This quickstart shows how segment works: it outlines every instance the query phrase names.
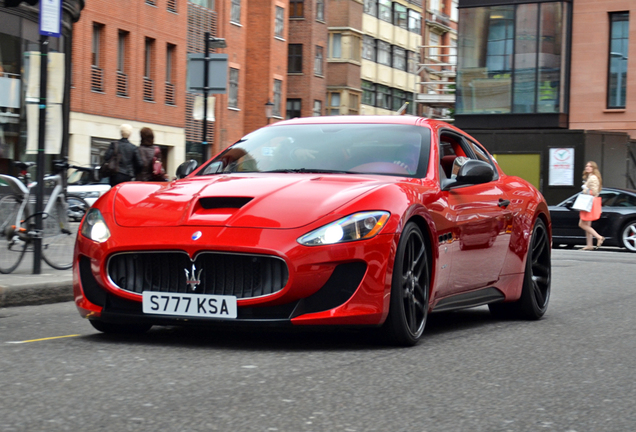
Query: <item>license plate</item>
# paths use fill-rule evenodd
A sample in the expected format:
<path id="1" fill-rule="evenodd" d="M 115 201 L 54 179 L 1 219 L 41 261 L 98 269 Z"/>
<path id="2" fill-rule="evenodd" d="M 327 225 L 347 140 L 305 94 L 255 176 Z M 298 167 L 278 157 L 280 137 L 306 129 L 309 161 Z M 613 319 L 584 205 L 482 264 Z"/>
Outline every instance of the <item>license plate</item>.
<path id="1" fill-rule="evenodd" d="M 144 291 L 142 296 L 143 312 L 147 314 L 154 314 L 180 316 L 217 318 L 232 319 L 237 317 L 237 300 L 235 296 L 212 295 L 158 292 Z"/>

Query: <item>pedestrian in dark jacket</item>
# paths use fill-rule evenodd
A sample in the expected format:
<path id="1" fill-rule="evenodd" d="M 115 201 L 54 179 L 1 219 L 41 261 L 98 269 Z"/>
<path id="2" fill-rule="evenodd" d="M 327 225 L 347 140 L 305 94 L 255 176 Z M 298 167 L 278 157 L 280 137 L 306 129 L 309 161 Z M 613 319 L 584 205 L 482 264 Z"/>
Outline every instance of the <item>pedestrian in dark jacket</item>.
<path id="1" fill-rule="evenodd" d="M 166 181 L 165 173 L 161 167 L 162 172 L 157 174 L 153 173 L 155 161 L 162 163 L 161 153 L 160 148 L 154 145 L 154 134 L 151 128 L 143 127 L 140 132 L 141 141 L 140 143 L 139 152 L 141 163 L 141 168 L 136 180 L 143 181 Z"/>
<path id="2" fill-rule="evenodd" d="M 132 132 L 132 127 L 128 124 L 121 124 L 120 129 L 122 138 L 118 141 L 112 142 L 104 157 L 105 164 L 113 157 L 119 157 L 117 174 L 110 176 L 109 181 L 110 185 L 114 186 L 120 183 L 132 180 L 141 168 L 141 161 L 139 155 L 138 148 L 128 140 Z M 116 155 L 115 152 L 115 142 L 117 148 Z"/>

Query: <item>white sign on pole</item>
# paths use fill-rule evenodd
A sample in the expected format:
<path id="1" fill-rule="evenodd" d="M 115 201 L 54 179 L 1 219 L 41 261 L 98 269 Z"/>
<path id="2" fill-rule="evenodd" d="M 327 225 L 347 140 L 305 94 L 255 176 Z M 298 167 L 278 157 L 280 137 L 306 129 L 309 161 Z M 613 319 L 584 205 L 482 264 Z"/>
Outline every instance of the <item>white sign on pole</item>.
<path id="1" fill-rule="evenodd" d="M 549 186 L 573 186 L 574 162 L 574 148 L 549 148 Z"/>
<path id="2" fill-rule="evenodd" d="M 193 118 L 196 120 L 203 120 L 204 116 L 204 100 L 203 96 L 196 95 L 195 97 L 193 109 Z M 215 122 L 215 97 L 211 96 L 208 96 L 207 117 L 207 121 L 211 122 Z"/>
<path id="3" fill-rule="evenodd" d="M 46 36 L 60 37 L 61 33 L 61 24 L 62 0 L 40 0 L 40 21 L 39 34 Z"/>

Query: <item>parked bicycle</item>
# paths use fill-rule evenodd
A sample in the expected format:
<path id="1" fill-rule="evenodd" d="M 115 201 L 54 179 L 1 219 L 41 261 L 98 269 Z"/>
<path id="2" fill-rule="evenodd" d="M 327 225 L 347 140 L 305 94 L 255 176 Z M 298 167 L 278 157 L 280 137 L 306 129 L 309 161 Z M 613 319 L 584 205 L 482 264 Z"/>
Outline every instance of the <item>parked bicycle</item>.
<path id="1" fill-rule="evenodd" d="M 21 170 L 20 179 L 9 175 L 0 174 L 0 181 L 12 191 L 0 200 L 0 273 L 10 273 L 16 269 L 27 251 L 33 251 L 34 241 L 38 236 L 42 238 L 42 259 L 53 268 L 62 270 L 71 268 L 72 264 L 74 245 L 80 220 L 90 206 L 79 196 L 65 195 L 63 185 L 63 176 L 68 168 L 73 168 L 81 170 L 86 168 L 70 165 L 64 161 L 54 161 L 55 174 L 44 176 L 45 185 L 52 184 L 53 188 L 45 202 L 42 214 L 42 232 L 36 231 L 35 196 L 34 192 L 37 182 L 29 182 L 28 169 L 36 163 L 15 161 L 14 165 Z"/>

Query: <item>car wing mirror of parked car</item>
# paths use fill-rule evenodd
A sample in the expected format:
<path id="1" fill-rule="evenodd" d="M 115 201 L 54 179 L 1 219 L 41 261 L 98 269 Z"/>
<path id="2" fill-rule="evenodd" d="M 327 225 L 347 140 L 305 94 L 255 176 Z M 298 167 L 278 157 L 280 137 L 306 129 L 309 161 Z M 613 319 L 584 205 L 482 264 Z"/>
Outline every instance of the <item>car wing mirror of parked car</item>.
<path id="1" fill-rule="evenodd" d="M 193 160 L 188 160 L 179 165 L 176 171 L 176 175 L 177 179 L 181 179 L 184 178 L 190 174 L 196 169 L 198 165 L 197 161 Z"/>
<path id="2" fill-rule="evenodd" d="M 460 168 L 456 178 L 453 178 L 443 181 L 443 190 L 448 190 L 458 186 L 487 183 L 491 181 L 495 178 L 495 172 L 492 166 L 486 162 L 478 160 L 467 160 Z"/>

